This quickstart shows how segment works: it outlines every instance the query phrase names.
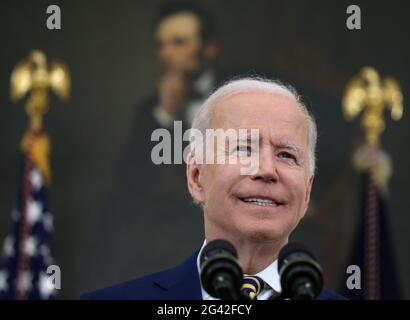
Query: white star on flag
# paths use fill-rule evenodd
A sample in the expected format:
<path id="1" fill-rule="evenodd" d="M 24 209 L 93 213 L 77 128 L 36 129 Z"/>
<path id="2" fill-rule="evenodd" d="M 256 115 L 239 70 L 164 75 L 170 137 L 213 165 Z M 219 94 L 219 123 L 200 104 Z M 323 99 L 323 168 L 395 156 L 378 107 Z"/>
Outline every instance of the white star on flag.
<path id="1" fill-rule="evenodd" d="M 39 277 L 39 288 L 40 294 L 43 299 L 47 299 L 52 295 L 54 288 L 54 286 L 50 277 L 50 276 L 42 272 Z"/>
<path id="2" fill-rule="evenodd" d="M 30 178 L 31 184 L 34 190 L 36 191 L 40 189 L 43 183 L 41 175 L 38 169 L 33 169 L 30 174 Z"/>
<path id="3" fill-rule="evenodd" d="M 26 239 L 24 249 L 26 254 L 30 255 L 28 256 L 33 256 L 36 254 L 37 248 L 37 239 L 34 237 L 31 236 Z"/>
<path id="4" fill-rule="evenodd" d="M 31 290 L 31 286 L 32 276 L 30 272 L 28 271 L 24 271 L 20 276 L 18 279 L 17 288 L 20 292 L 26 292 L 30 290 Z"/>
<path id="5" fill-rule="evenodd" d="M 30 199 L 32 200 L 28 201 L 27 212 L 27 216 L 28 222 L 32 225 L 34 224 L 40 219 L 42 211 L 42 205 L 40 202 Z"/>
<path id="6" fill-rule="evenodd" d="M 8 275 L 6 271 L 5 270 L 1 270 L 0 273 L 0 292 L 8 290 L 8 285 L 7 281 Z"/>

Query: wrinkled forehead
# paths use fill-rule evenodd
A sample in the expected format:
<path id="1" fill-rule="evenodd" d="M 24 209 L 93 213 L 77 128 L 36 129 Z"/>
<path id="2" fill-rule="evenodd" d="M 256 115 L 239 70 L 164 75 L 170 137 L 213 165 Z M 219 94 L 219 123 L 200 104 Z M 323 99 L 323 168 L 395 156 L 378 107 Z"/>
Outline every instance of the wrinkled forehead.
<path id="1" fill-rule="evenodd" d="M 228 96 L 222 97 L 213 103 L 210 107 L 210 123 L 212 128 L 225 128 L 231 126 L 235 127 L 239 125 L 248 126 L 260 126 L 262 129 L 265 125 L 268 127 L 281 122 L 291 124 L 293 123 L 298 124 L 306 122 L 306 116 L 293 96 L 279 93 L 261 92 L 255 90 L 250 92 L 239 92 Z"/>

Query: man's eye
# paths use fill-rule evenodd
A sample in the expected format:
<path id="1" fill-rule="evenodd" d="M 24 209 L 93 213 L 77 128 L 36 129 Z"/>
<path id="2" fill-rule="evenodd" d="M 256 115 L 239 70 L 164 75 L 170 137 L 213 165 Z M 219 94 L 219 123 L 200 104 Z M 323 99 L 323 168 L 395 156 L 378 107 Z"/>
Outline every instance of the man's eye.
<path id="1" fill-rule="evenodd" d="M 297 159 L 296 158 L 294 155 L 288 152 L 283 151 L 278 154 L 278 155 L 280 158 L 291 159 L 295 161 L 295 163 Z"/>
<path id="2" fill-rule="evenodd" d="M 182 46 L 186 44 L 187 40 L 187 39 L 181 37 L 177 37 L 173 39 L 173 44 L 176 46 Z"/>
<path id="3" fill-rule="evenodd" d="M 242 155 L 247 154 L 245 155 L 250 155 L 251 153 L 251 147 L 249 146 L 237 146 L 234 150 L 234 152 Z"/>

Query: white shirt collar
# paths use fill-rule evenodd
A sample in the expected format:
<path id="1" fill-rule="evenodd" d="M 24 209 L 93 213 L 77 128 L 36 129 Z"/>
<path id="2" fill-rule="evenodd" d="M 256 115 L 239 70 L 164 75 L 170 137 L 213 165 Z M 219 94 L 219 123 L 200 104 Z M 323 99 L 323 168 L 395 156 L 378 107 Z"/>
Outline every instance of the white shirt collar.
<path id="1" fill-rule="evenodd" d="M 278 261 L 276 259 L 268 266 L 263 270 L 254 275 L 261 278 L 270 288 L 265 288 L 258 296 L 258 300 L 266 300 L 272 293 L 271 287 L 275 292 L 281 292 L 280 278 L 277 265 Z M 217 300 L 217 299 L 209 295 L 204 289 L 200 281 L 202 296 L 203 300 Z M 206 244 L 206 238 L 198 254 L 197 259 L 197 266 L 199 277 L 200 279 L 200 258 L 202 251 Z"/>

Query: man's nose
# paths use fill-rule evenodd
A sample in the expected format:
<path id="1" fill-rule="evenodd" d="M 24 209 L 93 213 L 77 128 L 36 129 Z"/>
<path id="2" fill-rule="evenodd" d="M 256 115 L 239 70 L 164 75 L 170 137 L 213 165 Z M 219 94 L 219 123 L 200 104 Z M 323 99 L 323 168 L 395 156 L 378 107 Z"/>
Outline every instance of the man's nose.
<path id="1" fill-rule="evenodd" d="M 251 177 L 252 179 L 257 180 L 262 180 L 268 182 L 277 182 L 279 178 L 278 174 L 275 160 L 274 153 L 270 147 L 264 147 L 266 148 L 261 147 L 259 155 L 259 164 L 255 173 Z"/>

